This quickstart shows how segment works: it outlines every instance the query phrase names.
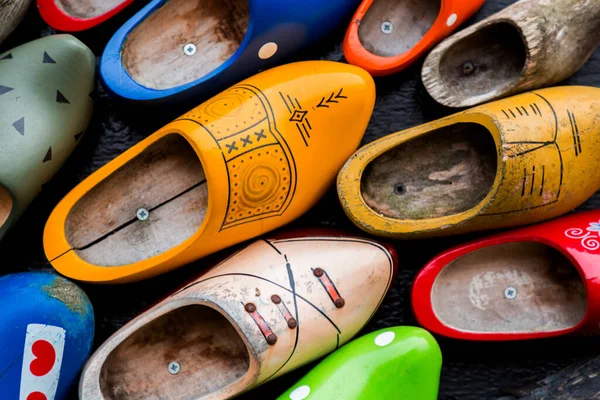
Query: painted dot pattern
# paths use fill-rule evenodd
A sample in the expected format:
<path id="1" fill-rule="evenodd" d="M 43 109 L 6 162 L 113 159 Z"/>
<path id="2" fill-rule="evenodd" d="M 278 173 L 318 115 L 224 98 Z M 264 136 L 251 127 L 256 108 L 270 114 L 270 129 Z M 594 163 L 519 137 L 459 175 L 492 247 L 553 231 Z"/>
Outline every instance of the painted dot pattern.
<path id="1" fill-rule="evenodd" d="M 388 345 L 394 341 L 395 337 L 395 333 L 391 331 L 387 331 L 380 334 L 375 338 L 374 343 L 378 346 L 383 347 Z"/>
<path id="2" fill-rule="evenodd" d="M 274 56 L 276 53 L 278 49 L 278 45 L 274 42 L 270 42 L 265 44 L 260 48 L 260 49 L 258 53 L 259 58 L 265 60 L 263 59 L 268 59 Z"/>
<path id="3" fill-rule="evenodd" d="M 449 16 L 447 20 L 447 26 L 453 26 L 456 22 L 458 18 L 457 14 L 454 13 Z"/>
<path id="4" fill-rule="evenodd" d="M 290 156 L 280 141 L 282 137 L 270 123 L 268 99 L 257 89 L 240 86 L 229 89 L 210 101 L 186 114 L 182 118 L 195 120 L 207 130 L 219 145 L 225 159 L 229 180 L 229 199 L 227 211 L 223 223 L 223 228 L 281 214 L 289 204 L 296 177 Z"/>
<path id="5" fill-rule="evenodd" d="M 291 392 L 289 396 L 290 400 L 301 400 L 306 399 L 309 395 L 311 391 L 309 386 L 305 385 L 304 385 L 295 389 Z"/>

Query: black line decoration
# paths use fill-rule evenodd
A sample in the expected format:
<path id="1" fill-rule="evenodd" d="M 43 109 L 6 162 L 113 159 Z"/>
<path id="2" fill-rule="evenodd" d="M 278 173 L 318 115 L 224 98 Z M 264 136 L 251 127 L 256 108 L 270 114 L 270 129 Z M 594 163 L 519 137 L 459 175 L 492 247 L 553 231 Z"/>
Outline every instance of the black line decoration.
<path id="1" fill-rule="evenodd" d="M 564 173 L 564 165 L 561 150 L 557 142 L 559 129 L 559 125 L 558 116 L 553 106 L 546 98 L 539 94 L 534 92 L 533 94 L 539 97 L 548 107 L 554 118 L 554 132 L 552 140 L 542 141 L 526 141 L 506 142 L 504 143 L 508 158 L 518 158 L 530 153 L 536 151 L 550 147 L 554 147 L 554 154 L 557 160 L 556 165 L 560 168 L 556 173 L 559 179 L 556 192 L 551 196 L 543 196 L 546 183 L 546 168 L 547 164 L 539 166 L 531 165 L 531 171 L 524 167 L 524 175 L 521 190 L 521 196 L 526 198 L 539 193 L 532 201 L 536 203 L 523 208 L 519 207 L 518 209 L 499 212 L 487 212 L 480 215 L 483 216 L 490 216 L 507 214 L 544 207 L 558 202 L 562 191 L 562 185 Z M 579 133 L 577 128 L 575 116 L 567 111 L 571 124 L 575 150 L 577 155 L 581 153 Z M 536 102 L 529 104 L 535 115 L 543 116 L 542 110 Z M 536 170 L 538 177 L 541 169 L 541 180 L 536 178 Z M 536 190 L 536 182 L 539 187 L 539 191 Z M 548 167 L 552 168 L 552 164 Z"/>
<path id="2" fill-rule="evenodd" d="M 248 84 L 241 84 L 231 88 L 178 119 L 193 122 L 201 127 L 214 140 L 221 151 L 228 175 L 229 195 L 227 201 L 227 211 L 224 215 L 220 230 L 226 229 L 247 223 L 281 215 L 287 210 L 295 194 L 297 183 L 297 171 L 295 161 L 289 145 L 278 129 L 274 113 L 270 101 L 264 93 L 256 87 Z M 289 111 L 298 111 L 300 103 L 279 93 Z M 305 114 L 302 121 L 308 121 Z"/>
<path id="3" fill-rule="evenodd" d="M 509 119 L 518 118 L 519 116 L 524 117 L 541 116 L 541 112 L 538 112 L 539 108 L 536 103 L 531 103 L 533 104 L 529 104 L 529 106 L 533 112 L 533 115 L 529 113 L 529 112 L 525 106 L 516 106 L 514 107 L 517 112 L 520 115 L 515 114 L 510 108 L 506 109 L 511 113 L 509 115 L 506 110 L 502 109 L 501 110 L 508 120 Z M 511 118 L 511 114 L 512 116 L 514 118 Z"/>
<path id="4" fill-rule="evenodd" d="M 331 104 L 335 104 L 339 103 L 339 100 L 347 99 L 348 97 L 343 95 L 343 88 L 340 88 L 340 89 L 337 94 L 334 92 L 331 93 L 327 99 L 326 100 L 326 96 L 321 99 L 319 103 L 316 107 L 319 108 L 329 108 Z"/>
<path id="5" fill-rule="evenodd" d="M 577 124 L 575 115 L 568 110 L 567 111 L 567 112 L 569 119 L 572 133 L 575 153 L 575 154 L 577 158 L 582 151 L 580 135 Z"/>
<path id="6" fill-rule="evenodd" d="M 301 104 L 297 98 L 292 99 L 289 95 L 284 96 L 282 92 L 278 92 L 281 98 L 291 115 L 289 121 L 295 123 L 297 129 L 301 136 L 306 147 L 309 147 L 308 139 L 310 139 L 310 131 L 313 129 L 308 119 L 308 115 L 309 111 L 304 109 Z"/>

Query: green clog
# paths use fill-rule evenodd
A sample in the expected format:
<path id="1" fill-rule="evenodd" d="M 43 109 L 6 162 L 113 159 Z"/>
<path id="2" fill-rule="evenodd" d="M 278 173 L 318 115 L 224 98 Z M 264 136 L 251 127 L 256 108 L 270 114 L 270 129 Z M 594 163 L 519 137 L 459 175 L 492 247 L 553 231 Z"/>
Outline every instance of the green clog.
<path id="1" fill-rule="evenodd" d="M 54 175 L 75 147 L 88 124 L 92 114 L 93 102 L 90 96 L 95 84 L 95 58 L 91 50 L 73 36 L 67 35 L 53 35 L 30 42 L 0 54 L 0 240 L 40 191 L 42 186 Z"/>
<path id="2" fill-rule="evenodd" d="M 347 344 L 327 357 L 279 398 L 279 400 L 365 400 L 388 399 L 417 400 L 437 400 L 442 358 L 440 349 L 434 338 L 424 329 L 413 327 L 393 327 L 380 330 L 363 336 Z"/>

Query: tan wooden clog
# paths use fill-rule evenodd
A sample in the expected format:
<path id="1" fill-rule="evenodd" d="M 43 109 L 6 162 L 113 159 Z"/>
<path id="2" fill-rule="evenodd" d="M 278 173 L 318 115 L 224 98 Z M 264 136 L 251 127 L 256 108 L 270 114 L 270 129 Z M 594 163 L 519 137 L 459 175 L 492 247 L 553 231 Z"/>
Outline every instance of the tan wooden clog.
<path id="1" fill-rule="evenodd" d="M 305 233 L 292 237 L 257 241 L 240 251 L 130 322 L 106 341 L 88 361 L 80 381 L 80 399 L 122 399 L 226 399 L 237 395 L 333 351 L 349 340 L 363 327 L 376 311 L 392 282 L 397 264 L 394 250 L 371 240 L 319 233 L 307 237 Z"/>

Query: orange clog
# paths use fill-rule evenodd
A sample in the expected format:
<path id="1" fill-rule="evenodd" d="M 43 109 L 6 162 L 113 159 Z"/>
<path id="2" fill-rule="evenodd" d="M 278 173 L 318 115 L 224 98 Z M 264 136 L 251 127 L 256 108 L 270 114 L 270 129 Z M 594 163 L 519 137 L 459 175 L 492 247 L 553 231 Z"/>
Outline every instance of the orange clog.
<path id="1" fill-rule="evenodd" d="M 347 31 L 343 46 L 345 56 L 349 63 L 362 67 L 374 76 L 382 76 L 396 73 L 406 68 L 436 44 L 449 35 L 476 12 L 486 0 L 424 0 L 418 1 L 410 0 L 364 0 L 358 9 Z"/>
<path id="2" fill-rule="evenodd" d="M 375 89 L 372 78 L 363 70 L 346 64 L 322 61 L 291 64 L 266 71 L 236 85 L 165 126 L 94 173 L 69 193 L 58 205 L 49 218 L 44 231 L 44 248 L 49 261 L 59 272 L 74 279 L 92 282 L 116 283 L 138 280 L 157 275 L 219 250 L 285 225 L 312 207 L 334 181 L 338 170 L 359 145 L 374 107 Z"/>

